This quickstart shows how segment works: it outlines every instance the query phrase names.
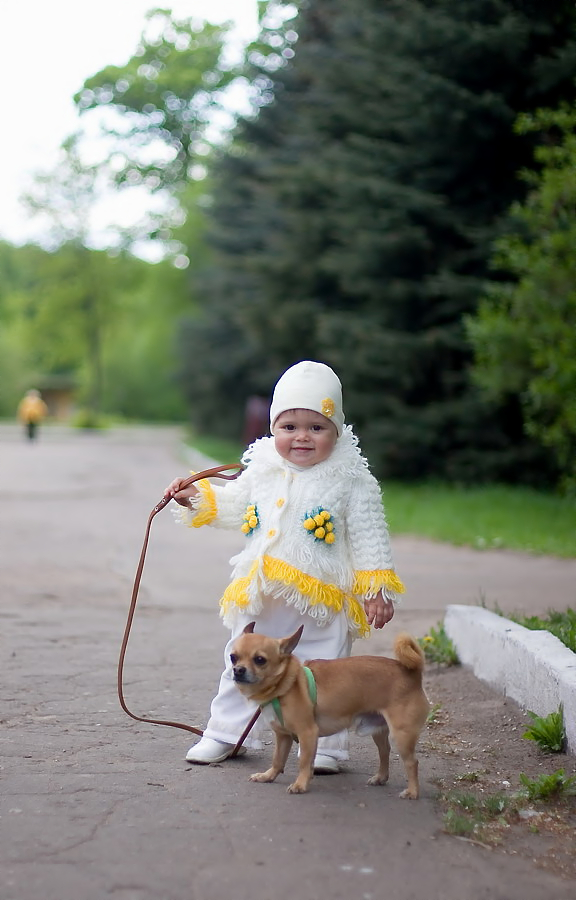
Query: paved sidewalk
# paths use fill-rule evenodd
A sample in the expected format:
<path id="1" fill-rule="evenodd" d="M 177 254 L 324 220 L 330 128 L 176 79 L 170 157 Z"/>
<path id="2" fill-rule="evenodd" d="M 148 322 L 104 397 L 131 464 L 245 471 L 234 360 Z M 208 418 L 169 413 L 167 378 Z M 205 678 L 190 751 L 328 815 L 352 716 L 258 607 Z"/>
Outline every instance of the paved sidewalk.
<path id="1" fill-rule="evenodd" d="M 229 895 L 236 900 L 345 900 L 349 898 L 409 900 L 572 900 L 575 885 L 536 868 L 520 857 L 490 855 L 474 845 L 449 838 L 441 832 L 434 804 L 433 758 L 422 761 L 423 797 L 416 803 L 399 800 L 403 772 L 394 761 L 390 786 L 378 790 L 364 785 L 373 765 L 373 751 L 365 742 L 355 743 L 347 774 L 315 779 L 309 795 L 288 796 L 284 784 L 253 785 L 247 779 L 271 753 L 269 749 L 220 766 L 190 767 L 182 759 L 191 741 L 185 732 L 137 723 L 124 715 L 116 697 L 116 664 L 147 516 L 173 475 L 187 472 L 176 428 L 128 428 L 97 434 L 45 427 L 36 446 L 21 442 L 19 428 L 0 425 L 0 637 L 2 752 L 0 819 L 0 900 L 221 900 Z M 226 633 L 218 619 L 216 601 L 229 577 L 228 559 L 241 544 L 241 537 L 213 531 L 176 528 L 167 509 L 155 519 L 137 614 L 126 662 L 126 700 L 136 713 L 203 725 L 221 666 Z M 575 604 L 576 562 L 452 548 L 398 537 L 393 542 L 397 567 L 409 589 L 393 623 L 354 652 L 388 651 L 398 629 L 421 635 L 441 619 L 447 603 L 479 603 L 536 612 Z"/>

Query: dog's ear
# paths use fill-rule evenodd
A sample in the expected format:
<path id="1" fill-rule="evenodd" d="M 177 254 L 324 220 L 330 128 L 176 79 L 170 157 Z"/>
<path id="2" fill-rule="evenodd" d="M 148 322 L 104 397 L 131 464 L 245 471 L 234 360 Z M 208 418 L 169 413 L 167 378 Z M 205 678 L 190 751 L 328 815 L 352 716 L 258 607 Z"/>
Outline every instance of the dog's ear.
<path id="1" fill-rule="evenodd" d="M 301 625 L 294 634 L 289 637 L 282 639 L 279 643 L 280 652 L 284 655 L 290 655 L 294 650 L 298 644 L 302 635 L 304 625 Z"/>
<path id="2" fill-rule="evenodd" d="M 246 634 L 250 634 L 254 632 L 255 624 L 255 622 L 251 622 L 243 629 L 243 633 Z"/>

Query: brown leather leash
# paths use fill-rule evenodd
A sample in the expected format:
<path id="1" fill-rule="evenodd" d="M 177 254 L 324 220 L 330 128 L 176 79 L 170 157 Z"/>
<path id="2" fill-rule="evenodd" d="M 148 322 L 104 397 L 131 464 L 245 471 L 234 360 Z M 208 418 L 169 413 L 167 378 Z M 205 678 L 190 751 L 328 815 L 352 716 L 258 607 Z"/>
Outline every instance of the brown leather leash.
<path id="1" fill-rule="evenodd" d="M 144 566 L 152 522 L 155 516 L 173 499 L 169 497 L 163 497 L 161 501 L 153 508 L 149 516 L 142 548 L 134 582 L 128 616 L 121 647 L 118 665 L 118 695 L 121 707 L 128 716 L 136 720 L 150 724 L 161 725 L 182 729 L 193 733 L 202 736 L 203 731 L 197 727 L 173 721 L 153 719 L 139 716 L 130 711 L 125 703 L 123 687 L 123 674 L 125 657 L 138 597 L 139 589 Z M 213 477 L 230 481 L 236 479 L 244 468 L 241 464 L 228 464 L 214 467 L 193 475 L 181 483 L 181 490 L 200 480 Z M 242 734 L 230 756 L 235 757 L 259 716 L 262 710 L 258 709 Z M 222 474 L 232 469 L 238 470 L 233 474 Z"/>

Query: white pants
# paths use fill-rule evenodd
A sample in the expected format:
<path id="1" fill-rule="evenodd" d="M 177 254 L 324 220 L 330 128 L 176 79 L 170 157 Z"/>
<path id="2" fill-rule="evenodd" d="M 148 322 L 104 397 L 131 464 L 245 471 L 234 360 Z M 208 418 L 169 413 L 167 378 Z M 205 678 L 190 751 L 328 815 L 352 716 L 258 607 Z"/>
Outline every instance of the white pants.
<path id="1" fill-rule="evenodd" d="M 211 715 L 204 734 L 212 739 L 235 744 L 240 737 L 257 708 L 257 704 L 245 698 L 235 685 L 229 657 L 234 640 L 250 622 L 255 621 L 255 631 L 276 638 L 286 637 L 294 633 L 300 625 L 304 624 L 303 634 L 295 650 L 295 655 L 302 661 L 318 658 L 325 659 L 348 657 L 351 650 L 351 639 L 345 614 L 341 613 L 330 624 L 319 626 L 314 619 L 279 600 L 266 598 L 264 610 L 258 615 L 240 613 L 225 649 L 225 669 L 221 677 L 218 692 L 211 705 Z M 348 759 L 348 732 L 344 731 L 337 734 L 320 738 L 317 751 L 340 760 Z M 243 745 L 256 749 L 262 749 L 261 735 L 265 724 L 260 716 Z"/>

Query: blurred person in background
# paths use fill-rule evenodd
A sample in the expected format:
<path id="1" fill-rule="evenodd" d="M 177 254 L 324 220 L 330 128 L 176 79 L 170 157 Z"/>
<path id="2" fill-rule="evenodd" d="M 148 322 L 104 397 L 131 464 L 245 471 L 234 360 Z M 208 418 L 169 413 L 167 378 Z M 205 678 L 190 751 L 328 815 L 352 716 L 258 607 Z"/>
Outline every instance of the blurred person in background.
<path id="1" fill-rule="evenodd" d="M 36 389 L 29 389 L 18 405 L 17 415 L 18 419 L 25 427 L 25 435 L 30 442 L 36 439 L 39 425 L 46 416 L 48 412 L 47 406 L 42 399 L 40 392 Z"/>

